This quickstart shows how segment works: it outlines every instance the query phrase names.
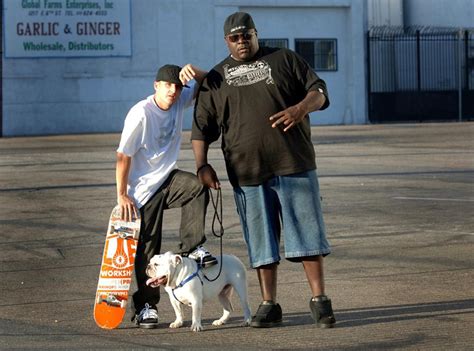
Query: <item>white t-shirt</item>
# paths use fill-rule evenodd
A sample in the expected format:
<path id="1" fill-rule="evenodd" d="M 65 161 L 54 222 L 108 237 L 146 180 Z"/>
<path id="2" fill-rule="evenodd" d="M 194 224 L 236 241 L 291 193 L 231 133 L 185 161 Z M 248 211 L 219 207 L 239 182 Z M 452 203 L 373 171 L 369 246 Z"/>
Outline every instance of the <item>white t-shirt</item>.
<path id="1" fill-rule="evenodd" d="M 193 81 L 188 83 L 190 88 L 183 88 L 179 99 L 166 111 L 159 108 L 156 104 L 152 95 L 133 106 L 126 116 L 119 146 L 116 150 L 132 158 L 127 187 L 128 195 L 134 199 L 138 208 L 142 207 L 166 180 L 171 171 L 175 169 L 180 149 L 184 110 L 192 105 L 196 83 Z"/>

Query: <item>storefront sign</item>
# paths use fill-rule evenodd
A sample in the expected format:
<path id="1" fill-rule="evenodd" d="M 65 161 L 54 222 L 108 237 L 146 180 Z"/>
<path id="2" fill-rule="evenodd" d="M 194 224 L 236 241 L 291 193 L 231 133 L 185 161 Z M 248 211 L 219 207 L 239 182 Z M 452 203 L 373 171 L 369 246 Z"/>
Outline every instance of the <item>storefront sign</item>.
<path id="1" fill-rule="evenodd" d="M 131 31 L 130 0 L 4 0 L 4 28 L 5 58 L 68 57 L 123 56 L 131 56 Z"/>

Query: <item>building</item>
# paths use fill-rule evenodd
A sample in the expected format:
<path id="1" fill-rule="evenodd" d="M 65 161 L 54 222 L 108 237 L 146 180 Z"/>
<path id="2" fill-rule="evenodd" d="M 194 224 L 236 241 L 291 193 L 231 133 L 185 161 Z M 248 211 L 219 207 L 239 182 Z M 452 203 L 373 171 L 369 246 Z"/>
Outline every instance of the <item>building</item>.
<path id="1" fill-rule="evenodd" d="M 158 67 L 166 63 L 185 64 L 189 62 L 208 70 L 228 54 L 223 38 L 223 22 L 228 15 L 236 11 L 246 11 L 252 15 L 257 26 L 259 39 L 268 44 L 286 46 L 302 54 L 328 84 L 332 104 L 330 108 L 311 116 L 311 124 L 364 124 L 368 122 L 366 36 L 369 25 L 391 25 L 426 24 L 448 26 L 468 26 L 473 17 L 474 2 L 469 0 L 432 0 L 427 8 L 423 0 L 138 0 L 3 0 L 2 91 L 2 113 L 0 117 L 0 136 L 6 136 L 120 132 L 127 110 L 139 100 L 152 93 L 152 82 Z M 192 113 L 186 115 L 185 129 L 191 127 Z M 450 12 L 443 11 L 449 5 Z"/>

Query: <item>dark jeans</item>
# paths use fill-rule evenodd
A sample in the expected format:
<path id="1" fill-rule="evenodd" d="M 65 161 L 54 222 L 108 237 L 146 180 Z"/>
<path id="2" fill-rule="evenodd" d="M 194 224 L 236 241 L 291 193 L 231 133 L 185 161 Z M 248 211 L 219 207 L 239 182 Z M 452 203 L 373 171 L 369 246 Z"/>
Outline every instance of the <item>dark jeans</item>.
<path id="1" fill-rule="evenodd" d="M 207 240 L 204 234 L 206 210 L 209 200 L 208 189 L 202 185 L 194 174 L 176 169 L 169 176 L 165 182 L 140 210 L 141 218 L 141 230 L 135 260 L 135 271 L 138 289 L 133 295 L 133 307 L 137 314 L 146 304 L 157 305 L 160 299 L 160 289 L 146 286 L 146 267 L 149 261 L 155 254 L 159 254 L 161 249 L 162 233 L 163 211 L 172 208 L 181 208 L 181 221 L 179 233 L 180 240 L 174 252 L 179 253 L 188 253 Z"/>

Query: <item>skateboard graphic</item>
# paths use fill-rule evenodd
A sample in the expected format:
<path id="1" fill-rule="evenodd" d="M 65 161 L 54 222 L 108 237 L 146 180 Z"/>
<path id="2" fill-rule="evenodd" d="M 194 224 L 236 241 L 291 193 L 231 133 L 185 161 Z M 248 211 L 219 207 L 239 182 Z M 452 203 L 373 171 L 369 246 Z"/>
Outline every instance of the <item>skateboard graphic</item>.
<path id="1" fill-rule="evenodd" d="M 125 314 L 128 300 L 128 295 L 134 269 L 135 257 L 141 222 L 140 218 L 132 218 L 132 221 L 127 222 L 120 219 L 121 209 L 117 205 L 112 212 L 109 221 L 100 271 L 94 308 L 94 318 L 97 325 L 102 328 L 109 329 L 117 328 L 120 324 Z"/>

